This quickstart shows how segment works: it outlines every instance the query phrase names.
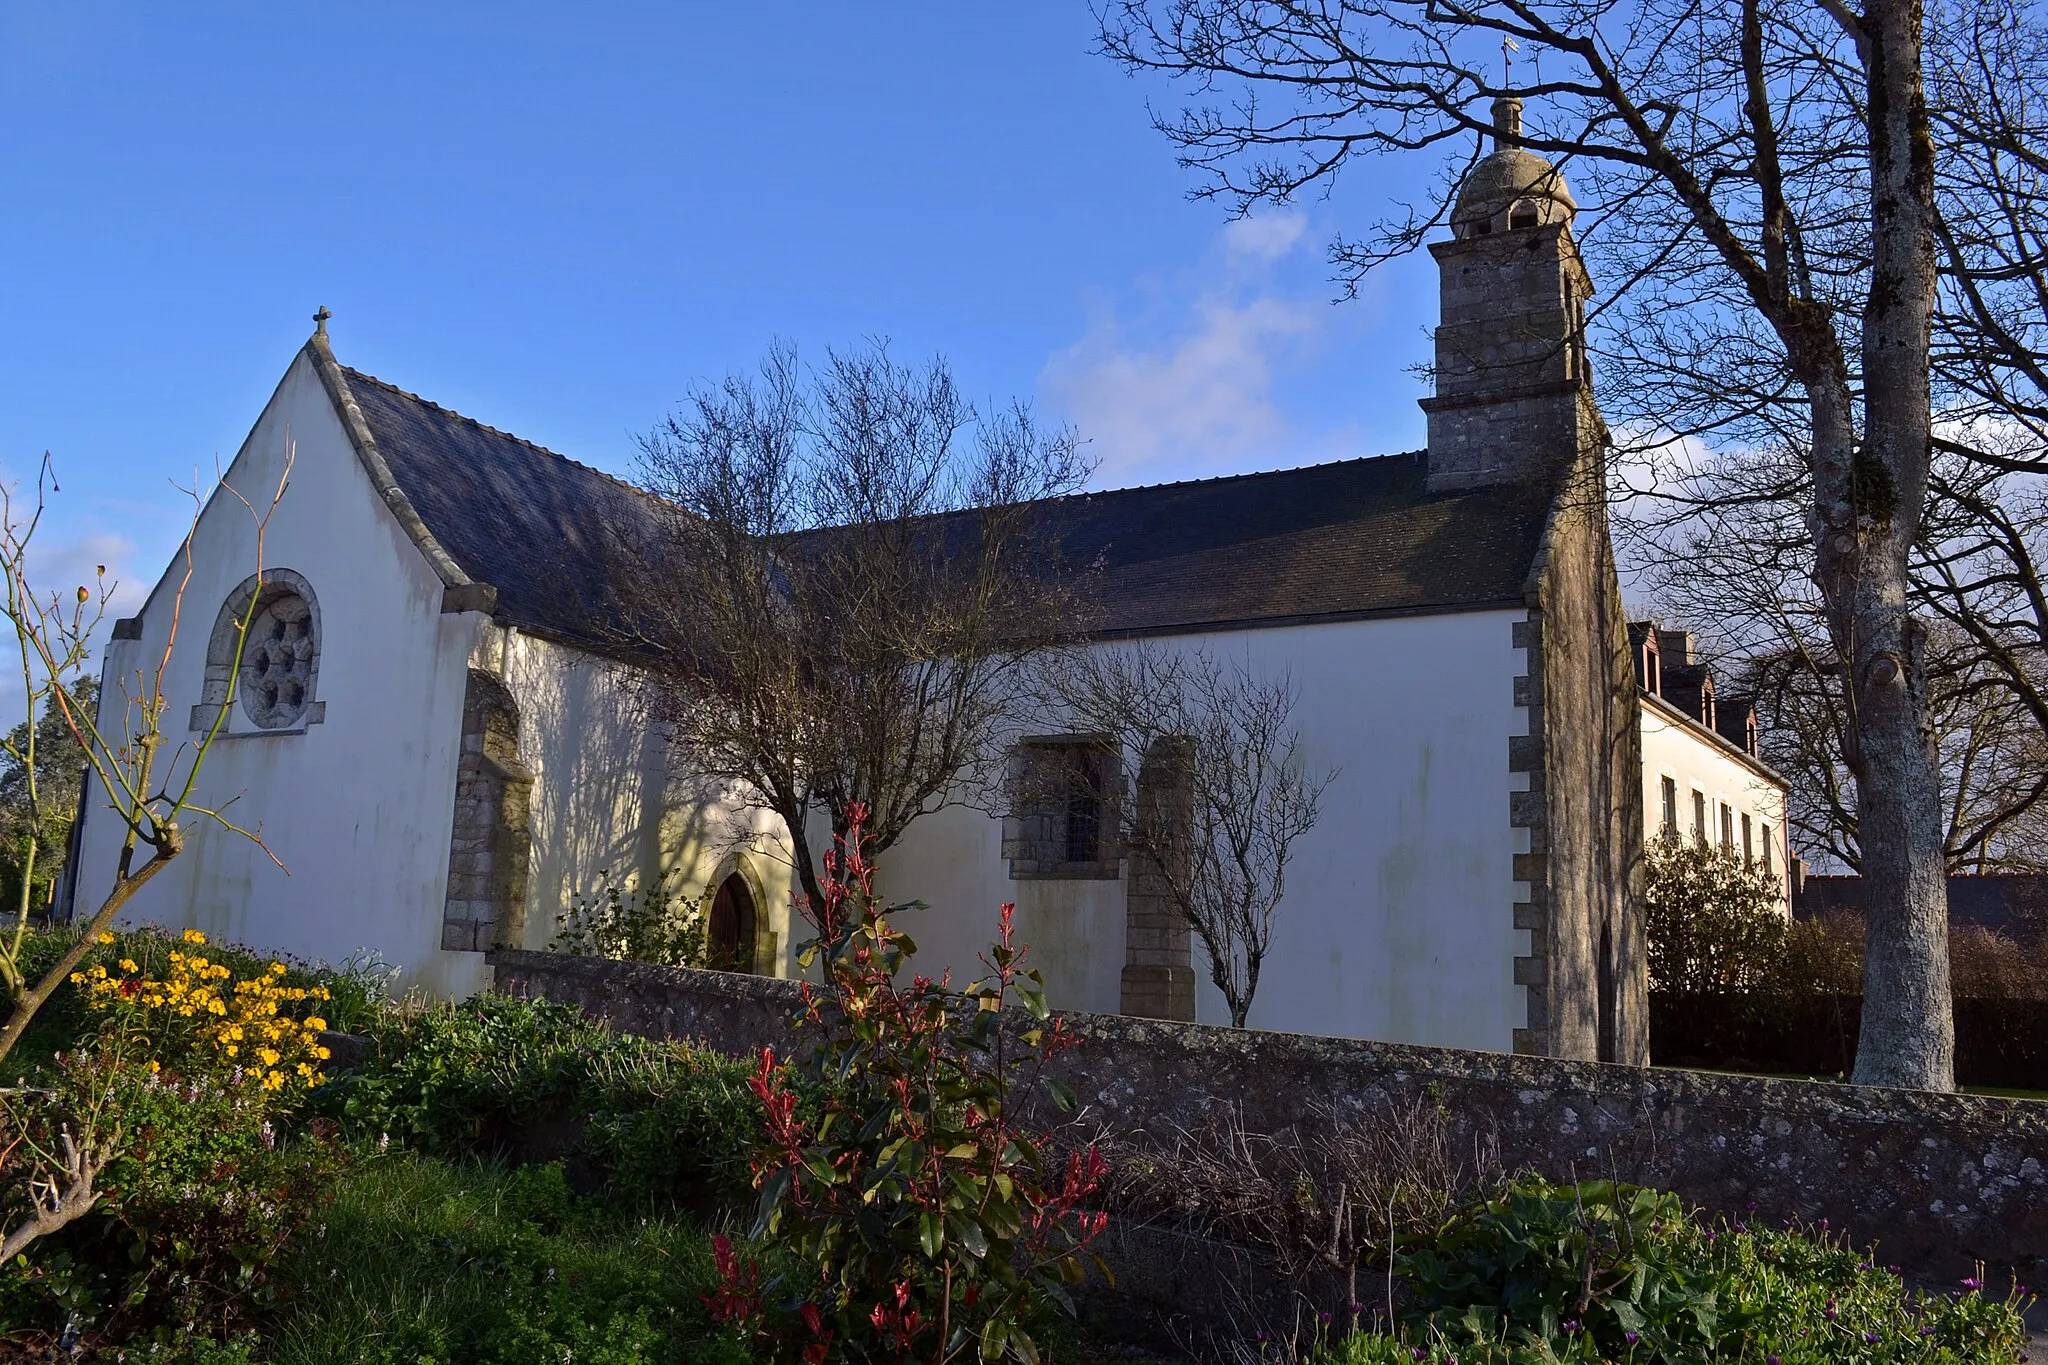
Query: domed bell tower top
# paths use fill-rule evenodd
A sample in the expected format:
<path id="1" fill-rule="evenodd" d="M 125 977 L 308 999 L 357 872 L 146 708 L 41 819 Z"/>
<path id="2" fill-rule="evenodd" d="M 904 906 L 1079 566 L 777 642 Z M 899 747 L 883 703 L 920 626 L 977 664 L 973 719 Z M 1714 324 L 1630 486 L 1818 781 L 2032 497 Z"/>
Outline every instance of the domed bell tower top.
<path id="1" fill-rule="evenodd" d="M 1521 100 L 1504 96 L 1493 103 L 1494 149 L 1476 164 L 1460 186 L 1451 211 L 1452 239 L 1429 244 L 1441 270 L 1441 324 L 1435 335 L 1435 395 L 1420 402 L 1428 417 L 1429 487 L 1446 490 L 1554 475 L 1588 448 L 1606 444 L 1606 429 L 1593 402 L 1583 336 L 1585 303 L 1595 292 L 1572 238 L 1571 223 L 1578 208 L 1561 173 L 1550 162 L 1522 146 Z"/>

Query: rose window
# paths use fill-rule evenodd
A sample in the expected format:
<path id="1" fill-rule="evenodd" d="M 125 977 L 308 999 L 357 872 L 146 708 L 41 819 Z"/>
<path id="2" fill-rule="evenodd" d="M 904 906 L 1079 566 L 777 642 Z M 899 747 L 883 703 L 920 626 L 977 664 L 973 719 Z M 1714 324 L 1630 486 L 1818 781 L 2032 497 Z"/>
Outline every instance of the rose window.
<path id="1" fill-rule="evenodd" d="M 257 726 L 267 729 L 289 728 L 303 720 L 310 700 L 317 649 L 312 612 L 304 598 L 287 590 L 266 597 L 252 622 L 243 651 L 239 680 L 244 708 Z"/>

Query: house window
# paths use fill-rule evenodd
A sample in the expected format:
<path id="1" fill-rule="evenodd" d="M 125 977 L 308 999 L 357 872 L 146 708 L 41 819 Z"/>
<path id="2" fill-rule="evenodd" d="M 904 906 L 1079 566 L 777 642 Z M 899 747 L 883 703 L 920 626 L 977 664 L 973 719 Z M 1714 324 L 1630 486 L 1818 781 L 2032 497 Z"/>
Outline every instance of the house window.
<path id="1" fill-rule="evenodd" d="M 1724 852 L 1732 854 L 1735 845 L 1734 816 L 1731 808 L 1724 803 L 1719 807 L 1720 839 L 1721 847 Z"/>
<path id="2" fill-rule="evenodd" d="M 1120 875 L 1115 839 L 1114 803 L 1118 786 L 1114 751 L 1101 739 L 1091 737 L 1031 739 L 1018 746 L 1011 765 L 1009 800 L 1011 814 L 1005 819 L 1004 850 L 1013 878 L 1112 878 Z"/>
<path id="3" fill-rule="evenodd" d="M 1740 818 L 1743 861 L 1746 869 L 1754 867 L 1754 850 L 1751 815 L 1743 813 Z"/>
<path id="4" fill-rule="evenodd" d="M 1762 871 L 1767 875 L 1774 875 L 1773 831 L 1769 824 L 1762 824 L 1761 829 L 1761 857 Z"/>
<path id="5" fill-rule="evenodd" d="M 1666 775 L 1661 782 L 1661 799 L 1662 829 L 1665 836 L 1674 841 L 1679 837 L 1677 789 L 1675 779 Z"/>
<path id="6" fill-rule="evenodd" d="M 1706 799 L 1703 792 L 1696 789 L 1692 793 L 1693 819 L 1694 836 L 1699 846 L 1706 847 L 1709 842 L 1707 808 Z"/>
<path id="7" fill-rule="evenodd" d="M 1528 201 L 1519 201 L 1511 208 L 1509 224 L 1512 229 L 1524 229 L 1536 227 L 1539 221 L 1539 214 L 1535 205 Z"/>

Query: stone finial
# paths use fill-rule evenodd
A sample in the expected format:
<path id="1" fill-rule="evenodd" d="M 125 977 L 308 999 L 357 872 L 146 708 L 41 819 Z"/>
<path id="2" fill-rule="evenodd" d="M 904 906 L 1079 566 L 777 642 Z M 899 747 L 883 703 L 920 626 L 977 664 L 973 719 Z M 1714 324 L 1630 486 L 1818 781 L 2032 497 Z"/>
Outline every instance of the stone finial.
<path id="1" fill-rule="evenodd" d="M 1522 133 L 1522 120 L 1523 100 L 1513 96 L 1502 96 L 1493 101 L 1492 110 L 1495 144 L 1498 149 L 1519 145 Z"/>
<path id="2" fill-rule="evenodd" d="M 323 338 L 327 336 L 326 323 L 334 315 L 322 304 L 313 316 L 316 326 L 315 335 Z"/>

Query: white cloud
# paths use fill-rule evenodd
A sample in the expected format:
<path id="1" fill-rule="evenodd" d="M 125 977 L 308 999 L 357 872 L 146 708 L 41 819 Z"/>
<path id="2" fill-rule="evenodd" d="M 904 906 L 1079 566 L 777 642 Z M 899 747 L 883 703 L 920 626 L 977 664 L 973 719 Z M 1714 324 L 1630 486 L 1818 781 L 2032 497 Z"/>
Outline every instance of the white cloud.
<path id="1" fill-rule="evenodd" d="M 1271 262 L 1287 255 L 1300 243 L 1308 227 L 1307 215 L 1298 211 L 1282 210 L 1233 220 L 1224 229 L 1225 248 L 1231 256 L 1262 262 Z"/>
<path id="2" fill-rule="evenodd" d="M 1113 315 L 1097 317 L 1081 340 L 1050 358 L 1041 376 L 1041 390 L 1077 427 L 1100 462 L 1097 483 L 1108 487 L 1211 472 L 1223 466 L 1270 465 L 1289 437 L 1289 423 L 1272 398 L 1274 352 L 1284 343 L 1308 337 L 1318 325 L 1320 310 L 1310 304 L 1262 295 L 1241 303 L 1211 294 L 1194 302 L 1190 327 L 1160 350 L 1131 347 Z"/>

